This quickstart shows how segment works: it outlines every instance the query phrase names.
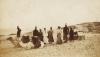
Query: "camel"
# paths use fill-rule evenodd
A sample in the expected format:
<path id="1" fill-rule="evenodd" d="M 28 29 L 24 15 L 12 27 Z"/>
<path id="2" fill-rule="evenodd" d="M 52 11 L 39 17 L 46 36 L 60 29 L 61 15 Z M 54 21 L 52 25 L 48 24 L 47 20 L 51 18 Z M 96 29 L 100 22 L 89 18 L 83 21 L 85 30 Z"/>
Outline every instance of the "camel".
<path id="1" fill-rule="evenodd" d="M 20 37 L 19 39 L 14 39 L 13 37 L 10 37 L 6 39 L 9 40 L 14 45 L 14 47 L 21 48 L 21 47 L 26 49 L 31 49 L 34 48 L 36 46 L 33 44 L 31 39 L 28 39 L 29 38 L 28 36 L 22 36 L 22 37 Z M 40 41 L 40 47 L 37 48 L 43 48 L 44 47 L 44 43 L 42 41 Z M 23 41 L 25 41 L 23 42 Z M 25 38 L 26 38 L 26 39 Z M 24 39 L 24 40 L 23 40 Z"/>

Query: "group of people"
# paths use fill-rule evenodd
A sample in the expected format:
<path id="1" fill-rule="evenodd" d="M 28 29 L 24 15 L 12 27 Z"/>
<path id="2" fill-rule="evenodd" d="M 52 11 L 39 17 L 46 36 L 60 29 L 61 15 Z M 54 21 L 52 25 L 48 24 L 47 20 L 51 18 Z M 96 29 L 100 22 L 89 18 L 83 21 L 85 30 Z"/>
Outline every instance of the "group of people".
<path id="1" fill-rule="evenodd" d="M 36 26 L 35 29 L 33 31 L 32 42 L 35 46 L 36 48 L 40 46 L 41 45 L 40 42 L 44 42 L 42 43 L 47 44 L 47 42 L 50 44 L 52 44 L 54 42 L 54 38 L 53 34 L 54 32 L 51 26 L 50 28 L 47 32 L 46 28 L 44 28 L 43 32 L 42 29 L 40 29 L 38 30 Z M 74 36 L 75 34 L 74 29 L 70 27 L 70 29 L 66 24 L 65 27 L 61 28 L 62 27 L 58 26 L 57 31 L 56 38 L 57 36 L 56 44 L 62 44 L 64 42 L 65 44 L 68 40 L 73 41 L 74 40 Z M 21 30 L 17 25 L 17 37 L 20 37 L 21 31 Z M 62 33 L 63 35 L 63 40 L 62 37 Z M 76 33 L 77 35 L 78 37 L 78 33 Z M 69 34 L 69 38 L 68 36 Z M 25 38 L 24 36 L 23 38 Z M 47 39 L 48 41 L 46 41 Z"/>

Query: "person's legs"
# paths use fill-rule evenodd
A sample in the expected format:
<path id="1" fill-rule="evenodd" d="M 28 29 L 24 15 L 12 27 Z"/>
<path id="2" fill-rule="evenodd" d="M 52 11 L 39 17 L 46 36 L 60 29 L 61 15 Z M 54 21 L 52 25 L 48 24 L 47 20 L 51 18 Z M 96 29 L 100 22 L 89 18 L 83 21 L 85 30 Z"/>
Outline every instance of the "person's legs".
<path id="1" fill-rule="evenodd" d="M 71 42 L 74 41 L 74 36 L 72 35 L 70 35 L 70 39 L 69 39 Z"/>
<path id="2" fill-rule="evenodd" d="M 46 44 L 48 43 L 48 39 L 47 36 L 44 36 L 43 40 L 45 45 Z"/>
<path id="3" fill-rule="evenodd" d="M 63 40 L 65 40 L 65 34 L 63 34 Z"/>
<path id="4" fill-rule="evenodd" d="M 59 44 L 62 44 L 61 34 L 58 34 L 57 37 L 57 42 L 55 43 Z"/>
<path id="5" fill-rule="evenodd" d="M 67 34 L 65 36 L 65 40 L 64 42 L 65 44 L 68 40 Z"/>

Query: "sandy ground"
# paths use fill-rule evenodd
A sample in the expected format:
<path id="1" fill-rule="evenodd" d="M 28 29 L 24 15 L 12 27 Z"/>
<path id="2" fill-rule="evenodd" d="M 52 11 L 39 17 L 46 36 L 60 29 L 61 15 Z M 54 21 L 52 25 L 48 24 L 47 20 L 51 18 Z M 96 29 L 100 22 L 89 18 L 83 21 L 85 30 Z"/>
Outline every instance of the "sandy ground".
<path id="1" fill-rule="evenodd" d="M 0 47 L 0 57 L 100 57 L 100 34 L 96 34 L 88 33 L 86 35 L 85 33 L 85 38 L 86 36 L 85 40 L 75 40 L 74 42 L 70 42 L 64 43 L 60 45 L 54 45 L 56 44 L 52 45 L 47 45 L 43 48 L 37 49 L 33 49 L 27 50 L 23 48 L 14 48 L 13 46 L 9 41 L 5 40 L 1 42 Z"/>

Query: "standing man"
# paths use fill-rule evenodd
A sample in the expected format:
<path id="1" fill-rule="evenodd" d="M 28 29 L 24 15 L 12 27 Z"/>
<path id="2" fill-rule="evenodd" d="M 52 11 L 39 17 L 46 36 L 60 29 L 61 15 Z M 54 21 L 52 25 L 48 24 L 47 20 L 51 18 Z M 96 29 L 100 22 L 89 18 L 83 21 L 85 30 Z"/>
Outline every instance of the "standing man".
<path id="1" fill-rule="evenodd" d="M 63 29 L 63 39 L 65 44 L 68 40 L 68 36 L 67 38 L 69 31 L 69 29 L 66 24 L 65 27 Z"/>
<path id="2" fill-rule="evenodd" d="M 34 48 L 39 48 L 41 46 L 39 36 L 39 30 L 38 32 L 37 28 L 36 26 L 34 31 L 33 29 L 33 33 L 32 42 L 34 44 Z"/>
<path id="3" fill-rule="evenodd" d="M 39 31 L 39 39 L 43 42 L 44 42 L 43 39 L 43 33 L 41 28 Z"/>
<path id="4" fill-rule="evenodd" d="M 21 33 L 21 28 L 20 30 L 19 26 L 17 26 L 17 37 L 20 37 Z"/>
<path id="5" fill-rule="evenodd" d="M 71 27 L 70 29 L 69 36 L 70 34 L 69 40 L 72 41 L 74 40 L 74 31 Z"/>
<path id="6" fill-rule="evenodd" d="M 48 32 L 48 40 L 49 44 L 53 44 L 51 43 L 54 42 L 53 35 L 53 31 L 51 26 L 50 29 Z"/>

